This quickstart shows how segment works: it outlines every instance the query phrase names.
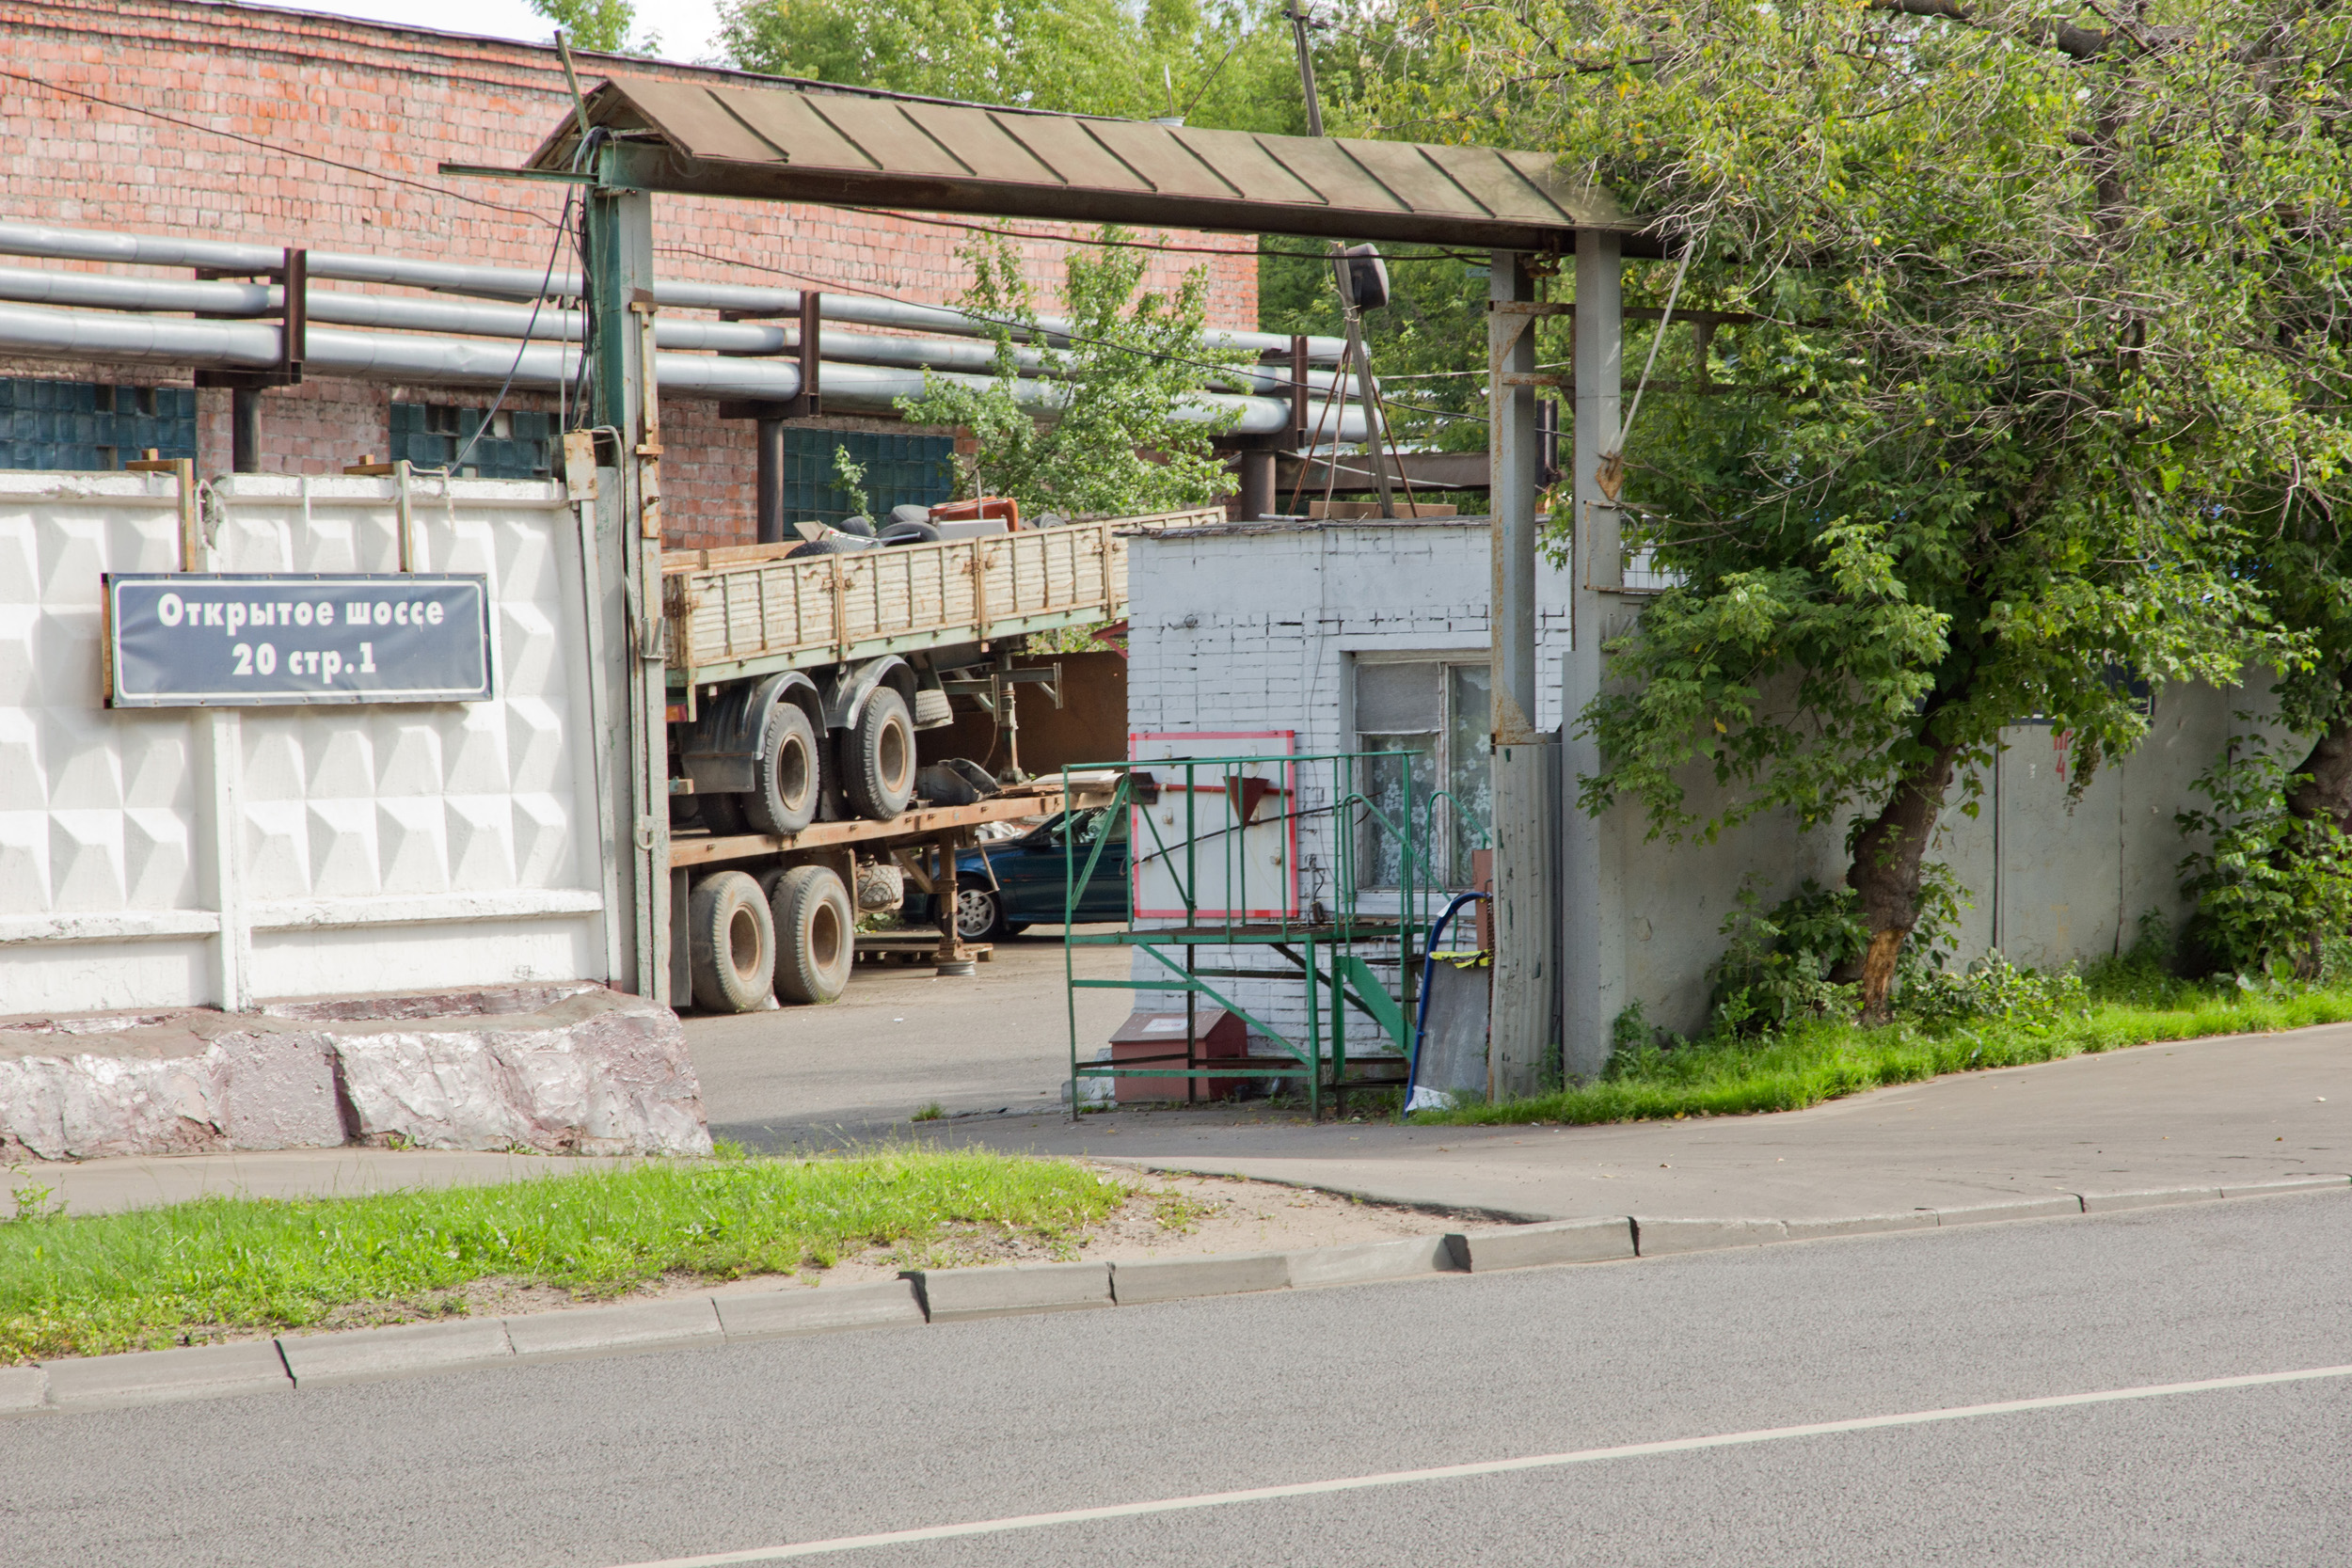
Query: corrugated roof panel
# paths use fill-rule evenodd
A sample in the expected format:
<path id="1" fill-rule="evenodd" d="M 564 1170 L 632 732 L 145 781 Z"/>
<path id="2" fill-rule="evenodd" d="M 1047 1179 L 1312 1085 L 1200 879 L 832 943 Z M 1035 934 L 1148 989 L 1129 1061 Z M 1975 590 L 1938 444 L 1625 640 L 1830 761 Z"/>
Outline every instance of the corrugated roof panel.
<path id="1" fill-rule="evenodd" d="M 1006 131 L 995 117 L 979 108 L 922 104 L 909 106 L 909 112 L 935 139 L 953 149 L 956 156 L 982 180 L 1051 186 L 1064 184 L 1059 175 L 1042 164 Z"/>
<path id="2" fill-rule="evenodd" d="M 758 199 L 808 201 L 1057 220 L 1560 251 L 1580 225 L 1626 234 L 1628 255 L 1659 255 L 1659 239 L 1621 213 L 1607 192 L 1576 185 L 1542 152 L 1235 133 L 906 99 L 877 99 L 844 90 L 719 87 L 616 76 L 589 93 L 590 121 L 658 135 L 616 143 L 606 155 L 646 188 Z M 568 118 L 531 160 L 537 168 L 565 168 L 579 134 Z"/>
<path id="3" fill-rule="evenodd" d="M 1085 121 L 1088 131 L 1162 194 L 1222 200 L 1233 199 L 1242 193 L 1203 164 L 1169 134 L 1169 128 L 1152 124 L 1103 120 Z"/>
<path id="4" fill-rule="evenodd" d="M 936 177 L 969 178 L 972 171 L 924 132 L 898 103 L 852 97 L 810 95 L 807 102 L 842 135 L 886 171 Z"/>
<path id="5" fill-rule="evenodd" d="M 1556 159 L 1549 154 L 1511 150 L 1495 150 L 1495 156 L 1514 169 L 1533 189 L 1540 202 L 1524 210 L 1530 217 L 1540 212 L 1558 213 L 1562 220 L 1572 224 L 1597 212 L 1594 202 L 1572 196 L 1559 170 Z"/>
<path id="6" fill-rule="evenodd" d="M 1322 195 L 1301 182 L 1261 146 L 1259 138 L 1247 133 L 1188 128 L 1171 128 L 1171 135 L 1236 188 L 1247 200 L 1290 206 L 1324 206 Z"/>
<path id="7" fill-rule="evenodd" d="M 1259 143 L 1304 183 L 1316 191 L 1327 206 L 1361 212 L 1407 213 L 1412 210 L 1331 141 L 1312 138 L 1263 136 Z"/>
<path id="8" fill-rule="evenodd" d="M 1085 122 L 1074 118 L 1021 115 L 999 116 L 997 123 L 1072 186 L 1122 193 L 1155 194 L 1152 186 L 1086 133 Z"/>
<path id="9" fill-rule="evenodd" d="M 1471 198 L 1496 215 L 1523 221 L 1533 214 L 1541 213 L 1540 222 L 1560 222 L 1556 207 L 1492 149 L 1478 147 L 1450 147 L 1422 145 L 1419 150 L 1450 176 Z"/>
<path id="10" fill-rule="evenodd" d="M 711 90 L 696 84 L 633 80 L 626 87 L 626 97 L 652 125 L 669 138 L 693 149 L 695 156 L 739 162 L 764 162 L 775 159 L 776 150 L 753 134 L 717 101 Z"/>
<path id="11" fill-rule="evenodd" d="M 1381 185 L 1413 211 L 1427 214 L 1479 212 L 1485 207 L 1422 155 L 1414 144 L 1390 143 L 1346 138 L 1336 143 L 1377 179 Z"/>
<path id="12" fill-rule="evenodd" d="M 779 149 L 790 165 L 819 168 L 876 170 L 882 166 L 850 141 L 815 110 L 809 98 L 800 94 L 725 90 L 720 101 Z"/>

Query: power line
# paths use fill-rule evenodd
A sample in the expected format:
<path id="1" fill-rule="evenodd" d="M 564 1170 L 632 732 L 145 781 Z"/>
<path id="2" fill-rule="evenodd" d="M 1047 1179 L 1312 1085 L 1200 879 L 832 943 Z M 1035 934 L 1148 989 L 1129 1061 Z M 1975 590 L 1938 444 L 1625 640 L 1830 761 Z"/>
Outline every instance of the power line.
<path id="1" fill-rule="evenodd" d="M 548 221 L 544 214 L 475 197 L 443 186 L 385 172 L 233 132 L 222 130 L 139 105 L 120 103 L 10 70 L 0 69 L 0 76 L 58 94 L 125 112 L 142 115 L 172 125 L 378 180 L 520 216 L 537 222 Z"/>

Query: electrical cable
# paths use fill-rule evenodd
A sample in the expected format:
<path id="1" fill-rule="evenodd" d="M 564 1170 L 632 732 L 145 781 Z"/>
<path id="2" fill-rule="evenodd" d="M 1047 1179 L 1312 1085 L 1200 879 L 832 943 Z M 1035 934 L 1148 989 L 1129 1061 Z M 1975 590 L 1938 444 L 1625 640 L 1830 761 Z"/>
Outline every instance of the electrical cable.
<path id="1" fill-rule="evenodd" d="M 290 157 L 298 158 L 373 179 L 538 221 L 548 221 L 542 214 L 468 195 L 449 187 L 391 174 L 252 136 L 211 127 L 139 105 L 120 103 L 0 67 L 0 77 L 19 81 L 47 91 L 125 112 L 137 114 L 200 134 L 220 137 Z"/>
<path id="2" fill-rule="evenodd" d="M 571 230 L 570 215 L 578 187 L 567 185 L 563 208 L 558 220 L 541 286 L 535 296 L 512 364 L 490 406 L 456 455 L 443 468 L 444 476 L 455 477 L 485 431 L 491 429 L 518 372 L 552 281 L 554 271 Z M 575 172 L 596 144 L 603 128 L 598 126 L 580 138 L 575 149 L 571 166 Z M 564 409 L 563 383 L 559 382 L 559 428 L 564 424 Z M 583 368 L 588 358 L 584 342 L 581 361 Z"/>

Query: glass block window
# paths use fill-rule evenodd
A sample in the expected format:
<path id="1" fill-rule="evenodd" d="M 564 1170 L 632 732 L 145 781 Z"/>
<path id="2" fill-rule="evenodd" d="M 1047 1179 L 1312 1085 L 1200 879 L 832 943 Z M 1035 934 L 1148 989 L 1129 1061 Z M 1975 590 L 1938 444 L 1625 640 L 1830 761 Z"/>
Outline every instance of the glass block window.
<path id="1" fill-rule="evenodd" d="M 48 470 L 114 470 L 152 448 L 164 459 L 197 457 L 196 395 L 193 388 L 117 386 L 68 381 L 0 378 L 0 468 Z"/>
<path id="2" fill-rule="evenodd" d="M 862 485 L 878 518 L 885 518 L 891 507 L 900 504 L 933 505 L 952 499 L 954 493 L 953 437 L 826 430 L 787 424 L 784 435 L 783 508 L 787 525 L 806 519 L 836 523 L 850 515 L 851 504 L 845 487 L 838 483 L 834 473 L 836 449 L 846 449 L 852 462 L 865 466 Z"/>
<path id="3" fill-rule="evenodd" d="M 499 410 L 494 416 L 480 408 L 393 402 L 389 406 L 389 461 L 406 460 L 419 469 L 447 469 L 479 430 L 483 432 L 468 452 L 458 477 L 526 480 L 549 478 L 557 469 L 558 421 L 555 413 Z M 482 430 L 486 416 L 491 428 Z"/>

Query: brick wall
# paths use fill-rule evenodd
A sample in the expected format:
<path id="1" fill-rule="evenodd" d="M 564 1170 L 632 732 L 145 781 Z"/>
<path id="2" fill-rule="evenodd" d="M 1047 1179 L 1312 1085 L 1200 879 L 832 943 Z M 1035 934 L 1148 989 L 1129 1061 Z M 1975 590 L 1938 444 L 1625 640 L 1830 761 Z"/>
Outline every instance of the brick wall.
<path id="1" fill-rule="evenodd" d="M 570 99 L 551 49 L 276 9 L 181 0 L 0 0 L 0 219 L 532 267 L 544 265 L 563 191 L 528 182 L 443 180 L 440 161 L 518 165 L 558 123 Z M 859 289 L 928 303 L 952 301 L 969 277 L 954 251 L 969 231 L 939 222 L 839 209 L 661 196 L 655 202 L 663 273 L 679 277 Z M 264 467 L 282 471 L 324 473 L 388 445 L 389 401 L 486 403 L 479 389 L 444 392 L 316 380 L 265 396 Z M 665 513 L 684 542 L 730 541 L 748 532 L 751 428 L 717 421 L 714 404 L 665 407 Z M 1210 264 L 1213 325 L 1255 327 L 1256 269 L 1248 237 L 1172 234 L 1169 239 L 1227 253 L 1158 257 L 1151 284 L 1168 289 L 1191 263 Z M 229 467 L 228 393 L 200 395 L 199 462 L 210 472 Z M 127 385 L 188 384 L 183 375 L 54 363 L 0 371 Z M 1067 249 L 1051 225 L 1025 224 L 1027 270 L 1052 294 Z M 579 55 L 588 84 L 606 67 L 674 79 L 759 80 L 703 68 Z"/>

